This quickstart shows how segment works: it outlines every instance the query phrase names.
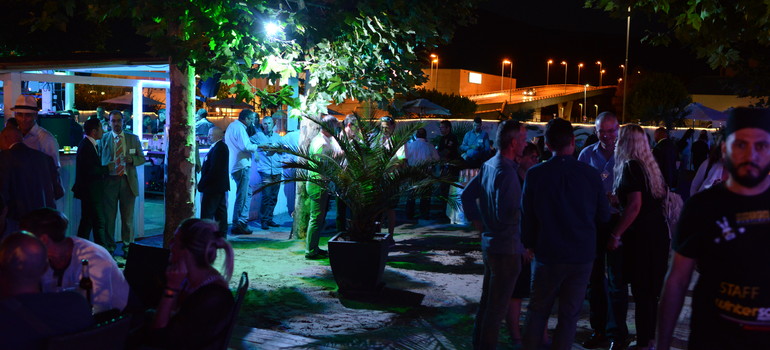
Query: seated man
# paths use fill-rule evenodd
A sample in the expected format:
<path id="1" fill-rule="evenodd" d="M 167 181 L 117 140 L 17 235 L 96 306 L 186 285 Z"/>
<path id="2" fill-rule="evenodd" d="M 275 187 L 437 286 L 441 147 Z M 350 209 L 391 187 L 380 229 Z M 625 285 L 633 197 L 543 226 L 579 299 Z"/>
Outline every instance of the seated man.
<path id="1" fill-rule="evenodd" d="M 115 309 L 123 310 L 127 304 L 129 289 L 128 284 L 113 258 L 106 249 L 90 241 L 76 237 L 65 237 L 68 220 L 61 212 L 50 208 L 40 208 L 29 213 L 23 217 L 19 226 L 24 230 L 32 232 L 46 246 L 50 268 L 42 277 L 42 288 L 44 292 L 50 292 L 71 289 L 77 289 L 82 275 L 81 261 L 87 258 L 90 277 L 93 282 L 92 300 L 93 310 L 95 314 Z"/>
<path id="2" fill-rule="evenodd" d="M 462 158 L 467 162 L 469 167 L 476 168 L 480 167 L 481 163 L 487 160 L 490 150 L 490 145 L 488 133 L 482 130 L 482 119 L 479 117 L 475 117 L 472 130 L 468 131 L 464 136 L 462 143 L 459 148 L 462 153 Z"/>
<path id="3" fill-rule="evenodd" d="M 46 249 L 40 241 L 29 233 L 13 233 L 0 243 L 0 345 L 4 349 L 42 349 L 45 345 L 45 340 L 53 336 L 76 332 L 90 327 L 94 322 L 87 303 L 83 296 L 74 292 L 52 293 L 40 293 L 41 278 L 48 267 Z"/>

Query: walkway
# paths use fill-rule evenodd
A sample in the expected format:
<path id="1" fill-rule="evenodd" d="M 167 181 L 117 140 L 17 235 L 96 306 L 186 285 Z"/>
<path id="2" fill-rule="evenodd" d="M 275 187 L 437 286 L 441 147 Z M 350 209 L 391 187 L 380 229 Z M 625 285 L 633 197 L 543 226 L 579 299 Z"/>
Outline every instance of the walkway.
<path id="1" fill-rule="evenodd" d="M 235 272 L 248 271 L 251 280 L 250 289 L 241 312 L 231 345 L 233 349 L 469 349 L 474 316 L 480 295 L 483 267 L 477 234 L 464 227 L 427 221 L 403 223 L 396 228 L 397 245 L 391 251 L 384 278 L 387 287 L 377 300 L 361 301 L 348 300 L 339 296 L 327 260 L 305 261 L 302 241 L 286 240 L 290 231 L 291 217 L 285 215 L 276 219 L 282 227 L 268 231 L 256 230 L 254 235 L 229 237 L 235 249 L 236 259 Z M 579 344 L 589 336 L 588 307 L 585 302 L 580 318 L 576 342 L 572 349 L 583 349 Z M 690 299 L 689 295 L 676 334 L 678 348 L 684 348 L 687 336 Z M 330 213 L 326 232 L 320 245 L 325 246 L 332 233 L 334 213 Z M 506 330 L 501 332 L 501 349 L 514 349 Z M 631 303 L 627 321 L 633 334 L 634 303 Z M 160 235 L 141 240 L 145 244 L 160 244 Z M 551 333 L 556 326 L 555 313 L 548 324 Z M 147 210 L 159 214 L 161 210 Z M 163 205 L 156 202 L 149 205 Z"/>

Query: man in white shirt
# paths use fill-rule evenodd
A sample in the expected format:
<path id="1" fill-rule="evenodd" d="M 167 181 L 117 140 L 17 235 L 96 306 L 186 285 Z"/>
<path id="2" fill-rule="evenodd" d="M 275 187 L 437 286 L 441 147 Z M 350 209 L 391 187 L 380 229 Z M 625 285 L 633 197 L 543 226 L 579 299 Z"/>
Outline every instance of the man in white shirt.
<path id="1" fill-rule="evenodd" d="M 419 166 L 425 162 L 436 161 L 440 159 L 438 152 L 434 146 L 427 141 L 427 132 L 424 128 L 420 128 L 416 131 L 415 140 L 407 144 L 405 149 L 407 164 L 410 166 Z M 421 196 L 420 201 L 420 219 L 425 220 L 429 219 L 430 203 L 431 197 L 429 193 L 427 196 Z M 416 197 L 414 193 L 410 193 L 406 205 L 406 215 L 408 219 L 414 219 Z M 426 169 L 429 173 L 432 169 Z"/>
<path id="2" fill-rule="evenodd" d="M 26 95 L 20 95 L 17 99 L 16 105 L 10 110 L 14 111 L 14 116 L 23 135 L 23 143 L 33 149 L 43 152 L 53 158 L 55 164 L 58 169 L 61 165 L 59 159 L 59 145 L 54 136 L 47 130 L 37 125 L 36 121 L 38 113 L 37 101 L 34 96 Z"/>
<path id="3" fill-rule="evenodd" d="M 64 237 L 68 224 L 68 219 L 59 211 L 49 208 L 43 208 L 32 211 L 23 217 L 20 224 L 21 229 L 31 232 L 45 245 L 47 252 L 50 268 L 43 275 L 41 283 L 43 292 L 80 291 L 79 282 L 83 274 L 81 262 L 88 259 L 88 272 L 93 284 L 90 303 L 92 304 L 94 313 L 98 313 L 116 309 L 120 311 L 124 309 L 128 300 L 129 286 L 118 266 L 106 249 L 92 242 L 76 237 Z"/>
<path id="4" fill-rule="evenodd" d="M 249 205 L 251 198 L 249 191 L 249 179 L 252 156 L 258 149 L 257 145 L 250 141 L 247 131 L 247 127 L 253 124 L 257 117 L 255 112 L 248 109 L 244 109 L 240 112 L 238 120 L 231 123 L 228 127 L 225 134 L 225 142 L 228 146 L 230 159 L 229 161 L 230 173 L 236 184 L 236 197 L 233 212 L 231 234 L 250 234 L 253 232 L 248 229 L 248 221 Z"/>

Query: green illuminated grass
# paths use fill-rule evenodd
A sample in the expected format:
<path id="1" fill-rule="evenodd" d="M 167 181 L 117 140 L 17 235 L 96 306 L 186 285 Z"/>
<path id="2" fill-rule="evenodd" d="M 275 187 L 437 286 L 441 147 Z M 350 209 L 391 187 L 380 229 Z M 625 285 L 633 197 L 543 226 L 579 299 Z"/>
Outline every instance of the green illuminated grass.
<path id="1" fill-rule="evenodd" d="M 333 278 L 330 275 L 328 278 L 312 277 L 301 277 L 300 279 L 312 285 L 318 286 L 328 290 L 333 290 L 337 289 L 337 285 Z"/>

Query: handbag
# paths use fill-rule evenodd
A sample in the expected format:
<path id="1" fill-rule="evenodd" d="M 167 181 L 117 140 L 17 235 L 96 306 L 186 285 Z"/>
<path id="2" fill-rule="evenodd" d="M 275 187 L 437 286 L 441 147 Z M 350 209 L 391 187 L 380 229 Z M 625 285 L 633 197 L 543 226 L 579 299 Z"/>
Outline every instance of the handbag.
<path id="1" fill-rule="evenodd" d="M 683 205 L 683 201 L 680 195 L 676 193 L 672 192 L 666 186 L 666 194 L 662 202 L 663 215 L 668 229 L 669 237 L 671 239 L 676 228 Z"/>

